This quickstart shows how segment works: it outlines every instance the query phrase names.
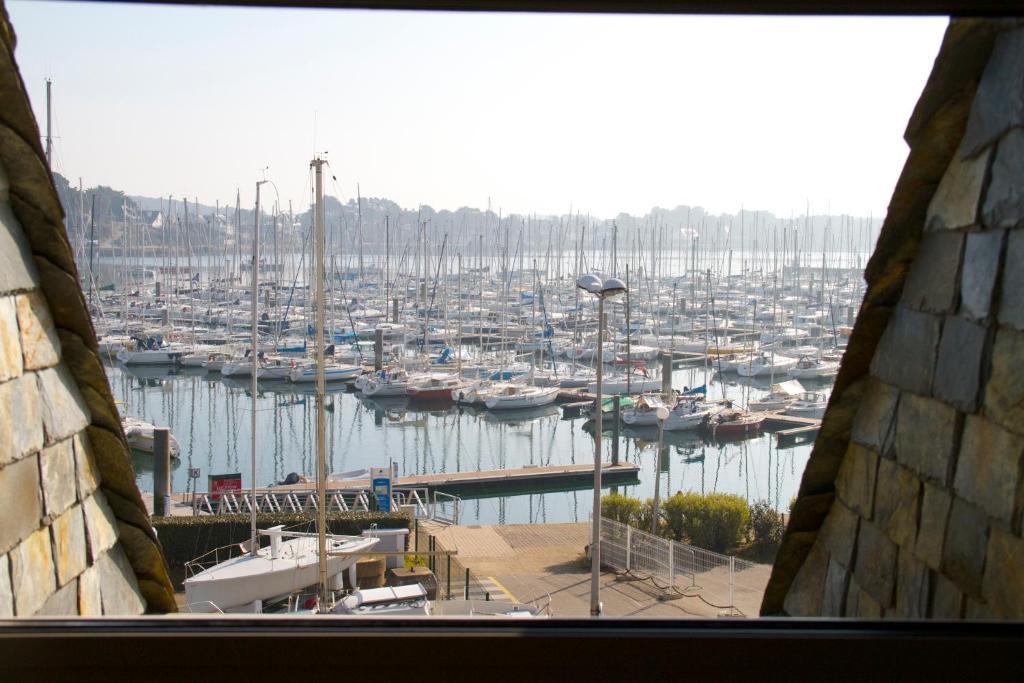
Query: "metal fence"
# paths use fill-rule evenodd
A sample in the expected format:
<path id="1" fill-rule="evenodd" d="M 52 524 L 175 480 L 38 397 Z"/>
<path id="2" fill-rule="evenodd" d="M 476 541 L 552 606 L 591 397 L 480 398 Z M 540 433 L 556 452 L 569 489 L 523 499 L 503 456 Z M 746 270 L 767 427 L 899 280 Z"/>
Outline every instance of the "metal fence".
<path id="1" fill-rule="evenodd" d="M 738 614 L 737 603 L 759 602 L 764 583 L 747 577 L 758 564 L 657 536 L 607 518 L 601 518 L 601 559 L 604 566 L 642 578 L 647 578 L 668 597 L 679 596 L 699 596 L 710 605 L 723 610 L 728 614 Z"/>
<path id="2" fill-rule="evenodd" d="M 445 523 L 458 523 L 459 499 L 454 496 L 435 493 L 433 499 L 425 488 L 403 488 L 392 490 L 392 510 L 408 510 L 416 518 L 434 518 L 437 513 Z M 284 512 L 303 513 L 315 511 L 319 503 L 316 490 L 258 491 L 255 500 L 256 511 L 267 513 Z M 221 492 L 217 493 L 196 493 L 192 500 L 193 515 L 206 514 L 248 514 L 252 508 L 250 492 Z M 328 491 L 327 510 L 336 512 L 367 511 L 371 508 L 370 494 L 366 491 L 336 491 Z"/>

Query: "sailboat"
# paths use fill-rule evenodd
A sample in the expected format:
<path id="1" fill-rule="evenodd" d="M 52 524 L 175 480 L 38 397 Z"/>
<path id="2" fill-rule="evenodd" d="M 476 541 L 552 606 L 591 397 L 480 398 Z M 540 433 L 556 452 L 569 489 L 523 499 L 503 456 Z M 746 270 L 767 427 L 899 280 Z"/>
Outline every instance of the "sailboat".
<path id="1" fill-rule="evenodd" d="M 186 573 L 191 575 L 184 580 L 186 602 L 191 612 L 262 612 L 262 604 L 317 583 L 319 567 L 318 534 L 287 531 L 281 525 L 259 531 L 259 536 L 270 536 L 269 546 L 258 549 L 255 554 L 245 553 L 224 561 L 216 562 L 226 549 L 218 549 L 186 564 Z M 357 555 L 339 555 L 367 551 L 379 542 L 379 538 L 327 535 L 327 549 L 330 554 L 325 560 L 327 576 L 334 578 L 335 587 L 340 588 L 342 573 L 346 570 L 354 574 Z M 355 585 L 355 577 L 350 576 L 350 585 Z M 246 546 L 237 549 L 248 551 Z"/>

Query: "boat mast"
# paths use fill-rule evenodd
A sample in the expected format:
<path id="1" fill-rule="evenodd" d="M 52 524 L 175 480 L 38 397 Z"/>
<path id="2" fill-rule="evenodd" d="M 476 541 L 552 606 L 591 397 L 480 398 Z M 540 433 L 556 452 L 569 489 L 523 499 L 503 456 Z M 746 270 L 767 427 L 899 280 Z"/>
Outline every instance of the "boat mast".
<path id="1" fill-rule="evenodd" d="M 318 551 L 318 569 L 321 609 L 326 609 L 328 600 L 326 530 L 326 442 L 325 425 L 326 421 L 325 400 L 326 389 L 324 340 L 323 336 L 325 321 L 324 298 L 324 219 L 322 166 L 327 162 L 318 157 L 310 162 L 315 171 L 315 189 L 314 231 L 315 268 L 314 272 L 315 292 L 315 339 L 316 377 L 317 494 L 319 503 L 317 509 Z"/>
<path id="2" fill-rule="evenodd" d="M 51 94 L 52 80 L 47 77 L 46 82 L 46 113 L 47 121 L 46 144 L 46 154 L 47 168 L 52 171 L 52 119 Z"/>
<path id="3" fill-rule="evenodd" d="M 256 479 L 257 401 L 258 335 L 258 294 L 259 248 L 260 186 L 268 181 L 256 181 L 256 190 L 251 278 L 251 353 L 250 357 L 251 373 L 251 440 L 250 529 L 251 534 L 250 545 L 250 554 L 256 558 L 259 549 L 258 534 L 256 524 Z"/>

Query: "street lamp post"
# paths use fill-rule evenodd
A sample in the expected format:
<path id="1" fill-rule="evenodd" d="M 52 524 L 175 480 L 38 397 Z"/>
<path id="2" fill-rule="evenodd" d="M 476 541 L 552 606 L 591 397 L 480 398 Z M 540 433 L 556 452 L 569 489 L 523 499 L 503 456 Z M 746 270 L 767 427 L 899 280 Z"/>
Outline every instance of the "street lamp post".
<path id="1" fill-rule="evenodd" d="M 617 278 L 603 279 L 593 273 L 579 277 L 577 287 L 598 297 L 598 333 L 596 369 L 597 373 L 596 384 L 595 449 L 592 538 L 591 547 L 591 599 L 590 612 L 592 617 L 600 616 L 602 611 L 600 599 L 600 576 L 601 556 L 600 539 L 601 517 L 602 443 L 603 419 L 603 363 L 604 299 L 626 292 L 626 285 Z"/>

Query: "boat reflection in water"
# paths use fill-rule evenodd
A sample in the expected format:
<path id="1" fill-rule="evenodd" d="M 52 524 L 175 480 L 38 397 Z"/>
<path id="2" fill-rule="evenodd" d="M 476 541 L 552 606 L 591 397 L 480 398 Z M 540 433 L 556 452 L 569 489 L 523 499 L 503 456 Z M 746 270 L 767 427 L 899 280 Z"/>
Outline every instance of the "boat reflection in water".
<path id="1" fill-rule="evenodd" d="M 582 416 L 562 418 L 556 405 L 522 411 L 490 411 L 483 407 L 411 402 L 406 396 L 368 397 L 342 383 L 328 384 L 327 445 L 329 472 L 340 473 L 395 462 L 400 476 L 453 472 L 517 468 L 529 465 L 593 464 L 594 440 Z M 122 368 L 111 364 L 107 370 L 111 386 L 124 414 L 170 429 L 181 445 L 181 464 L 171 473 L 174 492 L 205 488 L 207 475 L 242 472 L 243 487 L 248 486 L 248 450 L 250 423 L 250 378 L 222 378 L 217 372 L 204 375 L 182 374 L 169 367 Z M 712 441 L 700 430 L 689 432 L 664 431 L 664 444 L 671 449 L 671 475 L 661 490 L 714 490 L 757 498 L 769 495 L 764 483 L 771 480 L 770 495 L 783 509 L 795 492 L 812 444 L 803 443 L 778 452 L 771 434 L 748 435 L 743 441 Z M 314 480 L 315 404 L 312 387 L 281 381 L 259 382 L 256 401 L 258 438 L 257 485 L 281 482 L 291 471 Z M 462 507 L 462 523 L 587 522 L 590 502 L 573 486 L 533 496 L 494 492 Z M 658 442 L 658 427 L 619 427 L 619 459 L 640 464 L 639 482 L 618 486 L 623 493 L 644 498 L 652 496 L 654 459 L 648 455 Z M 765 391 L 726 384 L 726 395 L 738 405 L 746 405 L 745 392 L 758 397 Z M 703 371 L 677 370 L 674 385 L 693 386 L 703 384 Z M 136 467 L 136 480 L 142 491 L 152 491 L 153 472 L 149 466 Z M 614 422 L 606 414 L 604 458 L 610 460 L 615 439 Z M 709 397 L 719 401 L 723 386 L 713 381 L 708 387 Z M 202 470 L 198 480 L 187 479 L 190 467 Z M 702 448 L 707 478 L 700 477 Z M 743 450 L 742 467 L 736 466 L 738 449 Z"/>

